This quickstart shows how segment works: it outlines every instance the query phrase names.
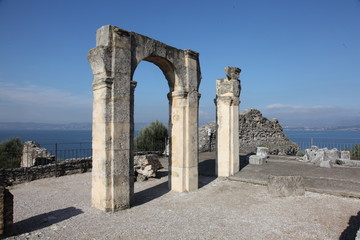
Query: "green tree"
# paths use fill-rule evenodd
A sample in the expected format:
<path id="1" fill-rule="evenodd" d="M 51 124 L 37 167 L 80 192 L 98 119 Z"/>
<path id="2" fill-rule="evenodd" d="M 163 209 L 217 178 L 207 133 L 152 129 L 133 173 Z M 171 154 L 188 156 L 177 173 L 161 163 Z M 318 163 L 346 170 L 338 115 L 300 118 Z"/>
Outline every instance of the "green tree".
<path id="1" fill-rule="evenodd" d="M 351 159 L 356 160 L 360 160 L 360 144 L 357 144 L 353 146 L 351 153 Z"/>
<path id="2" fill-rule="evenodd" d="M 155 121 L 146 127 L 141 129 L 136 139 L 136 150 L 139 151 L 164 151 L 167 137 L 168 137 L 168 131 L 165 125 L 159 121 Z"/>
<path id="3" fill-rule="evenodd" d="M 4 141 L 0 143 L 0 169 L 2 168 L 6 169 L 7 168 L 13 168 L 20 167 L 20 163 L 22 154 L 23 146 L 23 142 L 18 138 L 12 138 L 12 139 Z"/>

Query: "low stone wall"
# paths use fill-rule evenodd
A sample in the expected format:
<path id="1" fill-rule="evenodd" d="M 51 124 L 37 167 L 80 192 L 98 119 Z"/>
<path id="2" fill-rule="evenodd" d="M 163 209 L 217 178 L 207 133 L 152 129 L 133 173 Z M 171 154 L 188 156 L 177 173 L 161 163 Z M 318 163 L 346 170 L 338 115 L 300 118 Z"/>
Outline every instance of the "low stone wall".
<path id="1" fill-rule="evenodd" d="M 5 186 L 8 186 L 22 183 L 44 178 L 57 177 L 65 175 L 69 175 L 79 173 L 83 173 L 92 170 L 92 159 L 90 156 L 89 158 L 73 159 L 69 159 L 56 164 L 40 165 L 38 166 L 9 169 L 0 169 L 0 178 L 4 183 Z"/>
<path id="2" fill-rule="evenodd" d="M 2 186 L 0 186 L 0 238 L 4 236 L 9 236 L 13 234 L 13 196 L 9 191 L 9 190 Z"/>

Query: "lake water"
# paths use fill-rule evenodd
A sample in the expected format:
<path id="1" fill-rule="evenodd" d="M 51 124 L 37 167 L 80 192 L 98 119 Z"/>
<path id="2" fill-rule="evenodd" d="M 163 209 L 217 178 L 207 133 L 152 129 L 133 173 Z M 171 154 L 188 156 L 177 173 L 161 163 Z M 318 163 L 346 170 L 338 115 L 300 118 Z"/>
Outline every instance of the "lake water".
<path id="1" fill-rule="evenodd" d="M 50 151 L 61 150 L 72 150 L 79 149 L 83 150 L 87 149 L 91 149 L 91 142 L 92 138 L 91 134 L 91 130 L 0 130 L 0 142 L 14 137 L 18 137 L 24 141 L 29 141 L 31 140 L 39 143 L 43 147 L 49 149 Z M 326 147 L 331 148 L 335 147 L 340 150 L 346 148 L 352 148 L 353 145 L 360 144 L 360 131 L 292 131 L 284 130 L 285 134 L 289 137 L 289 139 L 299 144 L 302 149 L 310 147 L 312 145 L 316 145 L 319 147 Z"/>

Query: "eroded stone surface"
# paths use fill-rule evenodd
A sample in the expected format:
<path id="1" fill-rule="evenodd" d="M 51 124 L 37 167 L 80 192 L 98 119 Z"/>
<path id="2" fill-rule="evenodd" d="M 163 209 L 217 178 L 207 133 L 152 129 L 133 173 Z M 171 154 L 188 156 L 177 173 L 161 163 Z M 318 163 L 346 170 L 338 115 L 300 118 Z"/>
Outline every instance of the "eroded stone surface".
<path id="1" fill-rule="evenodd" d="M 304 182 L 303 177 L 299 176 L 274 176 L 270 175 L 268 179 L 268 191 L 272 196 L 277 197 L 297 196 L 304 195 L 305 193 Z"/>
<path id="2" fill-rule="evenodd" d="M 46 148 L 41 148 L 40 144 L 36 142 L 32 141 L 25 141 L 24 144 L 20 166 L 23 167 L 28 167 L 47 164 L 52 163 L 55 161 L 55 156 L 49 153 Z"/>
<path id="3" fill-rule="evenodd" d="M 93 163 L 92 186 L 92 206 L 107 211 L 113 211 L 128 208 L 133 191 L 134 177 L 133 164 L 134 94 L 136 83 L 132 78 L 137 65 L 143 60 L 151 62 L 158 66 L 162 71 L 167 79 L 170 91 L 168 95 L 171 115 L 170 119 L 171 131 L 170 162 L 169 185 L 172 190 L 180 192 L 196 190 L 198 186 L 197 170 L 198 158 L 198 103 L 200 95 L 198 91 L 201 77 L 199 62 L 199 54 L 191 50 L 180 50 L 145 36 L 108 25 L 98 29 L 96 37 L 96 48 L 89 51 L 88 59 L 93 72 Z"/>
<path id="4" fill-rule="evenodd" d="M 276 119 L 270 120 L 264 118 L 259 110 L 253 109 L 245 110 L 239 114 L 239 152 L 243 154 L 256 153 L 257 147 L 267 147 L 269 150 L 268 154 L 293 155 L 297 153 L 299 146 L 295 143 L 290 141 L 284 133 L 280 124 Z M 199 128 L 199 152 L 205 152 L 210 150 L 214 151 L 216 148 L 216 122 L 209 122 Z M 210 129 L 212 134 L 210 139 L 206 129 Z"/>
<path id="5" fill-rule="evenodd" d="M 256 165 L 261 165 L 265 163 L 266 163 L 266 158 L 261 156 L 255 155 L 251 155 L 249 158 L 249 164 Z"/>
<path id="6" fill-rule="evenodd" d="M 238 135 L 239 129 L 238 121 L 239 117 L 239 105 L 240 103 L 239 99 L 241 87 L 239 77 L 241 69 L 236 67 L 226 67 L 225 71 L 227 78 L 216 80 L 216 97 L 215 101 L 216 105 L 217 137 L 217 143 L 216 172 L 219 177 L 227 177 L 232 175 L 239 171 L 239 139 Z M 207 130 L 208 140 L 212 140 L 212 131 L 209 127 Z M 209 142 L 209 149 L 212 144 Z"/>

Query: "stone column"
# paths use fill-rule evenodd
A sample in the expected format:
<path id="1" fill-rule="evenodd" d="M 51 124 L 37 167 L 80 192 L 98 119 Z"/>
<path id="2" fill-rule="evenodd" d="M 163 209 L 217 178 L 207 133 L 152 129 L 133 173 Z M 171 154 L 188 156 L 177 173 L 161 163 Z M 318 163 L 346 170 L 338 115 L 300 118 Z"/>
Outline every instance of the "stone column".
<path id="1" fill-rule="evenodd" d="M 198 99 L 198 92 L 189 93 L 182 91 L 174 91 L 168 95 L 171 106 L 171 130 L 170 147 L 171 149 L 169 158 L 169 188 L 174 191 L 178 192 L 191 191 L 198 189 L 198 171 L 197 132 L 197 108 L 195 109 L 194 105 L 197 105 Z M 195 95 L 196 97 L 196 103 L 193 102 Z"/>
<path id="2" fill-rule="evenodd" d="M 217 146 L 216 169 L 217 176 L 222 177 L 227 177 L 232 175 L 239 171 L 239 105 L 240 103 L 239 98 L 241 89 L 240 82 L 238 79 L 241 71 L 241 68 L 232 67 L 226 67 L 225 71 L 227 78 L 216 80 L 216 97 L 215 101 L 216 105 L 217 135 Z"/>
<path id="3" fill-rule="evenodd" d="M 133 126 L 133 92 L 135 83 L 131 81 L 131 56 L 130 47 L 131 43 L 130 36 L 121 36 L 114 34 L 112 26 L 104 26 L 97 31 L 97 47 L 91 50 L 88 57 L 94 75 L 93 88 L 93 157 L 92 180 L 92 205 L 97 208 L 106 211 L 115 211 L 121 209 L 125 209 L 130 207 L 130 202 L 133 192 L 133 161 L 132 157 L 133 145 L 133 136 L 132 132 Z"/>

